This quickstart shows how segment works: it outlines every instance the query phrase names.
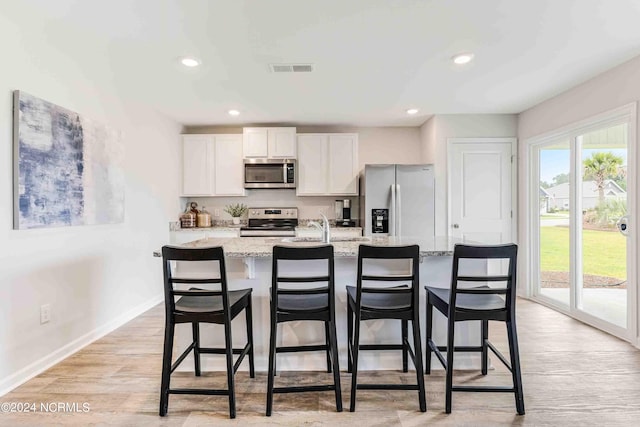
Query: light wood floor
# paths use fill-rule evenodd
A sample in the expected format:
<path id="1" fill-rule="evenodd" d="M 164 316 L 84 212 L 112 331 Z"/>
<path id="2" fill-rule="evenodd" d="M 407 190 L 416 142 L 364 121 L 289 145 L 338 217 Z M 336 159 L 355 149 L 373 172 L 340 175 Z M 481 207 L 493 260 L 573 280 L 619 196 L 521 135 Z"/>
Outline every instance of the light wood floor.
<path id="1" fill-rule="evenodd" d="M 124 425 L 137 426 L 156 425 L 179 426 L 214 425 L 299 425 L 415 426 L 428 424 L 482 426 L 509 425 L 567 425 L 586 426 L 637 425 L 640 415 L 640 352 L 629 344 L 532 302 L 518 300 L 518 324 L 526 408 L 526 416 L 516 416 L 513 394 L 454 393 L 452 414 L 444 415 L 444 383 L 442 374 L 437 372 L 426 378 L 428 412 L 419 413 L 416 392 L 359 392 L 356 413 L 348 413 L 350 377 L 345 371 L 342 375 L 344 413 L 336 413 L 332 392 L 276 395 L 273 417 L 264 417 L 266 376 L 260 373 L 252 380 L 243 371 L 237 375 L 237 419 L 229 420 L 226 396 L 171 396 L 168 417 L 157 416 L 164 314 L 160 305 L 96 342 L 1 398 L 0 402 L 69 403 L 90 404 L 87 413 L 50 413 L 0 414 L 0 425 Z M 175 373 L 171 386 L 208 386 L 223 387 L 226 380 L 225 373 L 210 373 L 200 378 L 184 373 Z M 510 376 L 504 367 L 497 367 L 484 378 L 477 373 L 456 373 L 454 381 L 510 385 Z M 281 373 L 276 384 L 322 381 L 331 382 L 331 375 L 324 373 Z M 362 381 L 386 381 L 413 382 L 415 375 L 392 371 L 361 374 Z M 491 340 L 506 354 L 506 335 L 503 324 L 491 323 Z"/>

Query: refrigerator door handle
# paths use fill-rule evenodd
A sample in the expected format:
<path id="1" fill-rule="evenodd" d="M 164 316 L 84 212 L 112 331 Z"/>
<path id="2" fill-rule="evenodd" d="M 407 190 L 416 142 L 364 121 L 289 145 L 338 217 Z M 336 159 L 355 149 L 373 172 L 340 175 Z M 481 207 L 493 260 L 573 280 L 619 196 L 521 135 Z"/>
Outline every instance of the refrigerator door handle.
<path id="1" fill-rule="evenodd" d="M 391 211 L 389 220 L 390 226 L 389 235 L 391 236 L 395 236 L 396 228 L 396 190 L 395 192 L 396 186 L 397 185 L 393 184 L 390 186 L 391 194 Z"/>
<path id="2" fill-rule="evenodd" d="M 401 236 L 402 234 L 401 210 L 402 209 L 401 196 L 401 188 L 400 184 L 397 184 L 396 195 L 397 200 L 396 204 L 397 208 L 397 236 Z"/>

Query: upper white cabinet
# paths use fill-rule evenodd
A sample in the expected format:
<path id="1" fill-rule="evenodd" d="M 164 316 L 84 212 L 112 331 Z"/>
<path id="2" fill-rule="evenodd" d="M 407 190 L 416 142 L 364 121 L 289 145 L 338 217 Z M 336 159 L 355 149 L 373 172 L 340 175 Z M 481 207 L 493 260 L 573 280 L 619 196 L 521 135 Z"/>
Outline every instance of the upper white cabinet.
<path id="1" fill-rule="evenodd" d="M 358 143 L 357 134 L 335 134 L 329 136 L 328 144 L 329 166 L 328 193 L 339 195 L 358 195 Z"/>
<path id="2" fill-rule="evenodd" d="M 276 159 L 281 158 L 296 159 L 296 127 L 262 127 L 258 128 L 243 128 L 244 158 L 269 158 Z"/>
<path id="3" fill-rule="evenodd" d="M 243 147 L 241 135 L 183 135 L 183 196 L 244 196 L 243 163 Z"/>
<path id="4" fill-rule="evenodd" d="M 245 196 L 244 183 L 244 179 L 243 156 L 241 135 L 215 135 L 215 142 L 214 169 L 214 194 L 218 196 Z"/>
<path id="5" fill-rule="evenodd" d="M 215 138 L 211 135 L 183 135 L 183 195 L 210 195 L 213 191 L 213 169 L 212 165 L 213 155 L 212 145 Z"/>
<path id="6" fill-rule="evenodd" d="M 301 134 L 297 136 L 298 142 L 298 182 L 296 188 L 297 195 L 321 195 L 326 194 L 328 186 L 328 136 L 320 134 Z"/>
<path id="7" fill-rule="evenodd" d="M 298 134 L 298 176 L 297 195 L 315 195 L 319 196 L 332 195 L 358 195 L 358 138 L 357 134 Z"/>

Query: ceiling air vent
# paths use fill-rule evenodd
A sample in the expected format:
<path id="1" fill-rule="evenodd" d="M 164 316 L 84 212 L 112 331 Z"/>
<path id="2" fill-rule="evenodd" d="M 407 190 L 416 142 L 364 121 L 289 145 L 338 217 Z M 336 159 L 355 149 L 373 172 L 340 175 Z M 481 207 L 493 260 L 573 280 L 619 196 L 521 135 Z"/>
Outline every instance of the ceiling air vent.
<path id="1" fill-rule="evenodd" d="M 298 73 L 313 72 L 313 64 L 270 64 L 270 68 L 272 72 L 277 73 Z"/>

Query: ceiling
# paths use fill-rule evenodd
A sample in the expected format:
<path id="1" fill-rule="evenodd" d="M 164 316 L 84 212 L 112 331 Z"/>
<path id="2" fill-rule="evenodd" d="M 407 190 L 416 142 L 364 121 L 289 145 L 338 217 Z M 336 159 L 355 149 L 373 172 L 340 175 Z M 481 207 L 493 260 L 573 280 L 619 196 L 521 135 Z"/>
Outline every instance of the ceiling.
<path id="1" fill-rule="evenodd" d="M 0 15 L 31 25 L 47 43 L 100 79 L 108 79 L 118 90 L 185 125 L 221 125 L 274 123 L 373 126 L 419 126 L 432 114 L 465 113 L 517 113 L 640 54 L 640 0 L 308 0 L 25 0 L 0 7 Z M 276 74 L 269 71 L 269 63 L 312 63 L 316 69 L 312 73 Z M 451 56 L 466 50 L 476 54 L 473 62 L 465 66 L 452 65 Z M 197 69 L 186 69 L 177 60 L 184 55 L 194 55 L 203 62 Z M 404 111 L 413 106 L 421 111 L 410 117 Z M 242 112 L 237 118 L 227 115 L 229 108 Z"/>

